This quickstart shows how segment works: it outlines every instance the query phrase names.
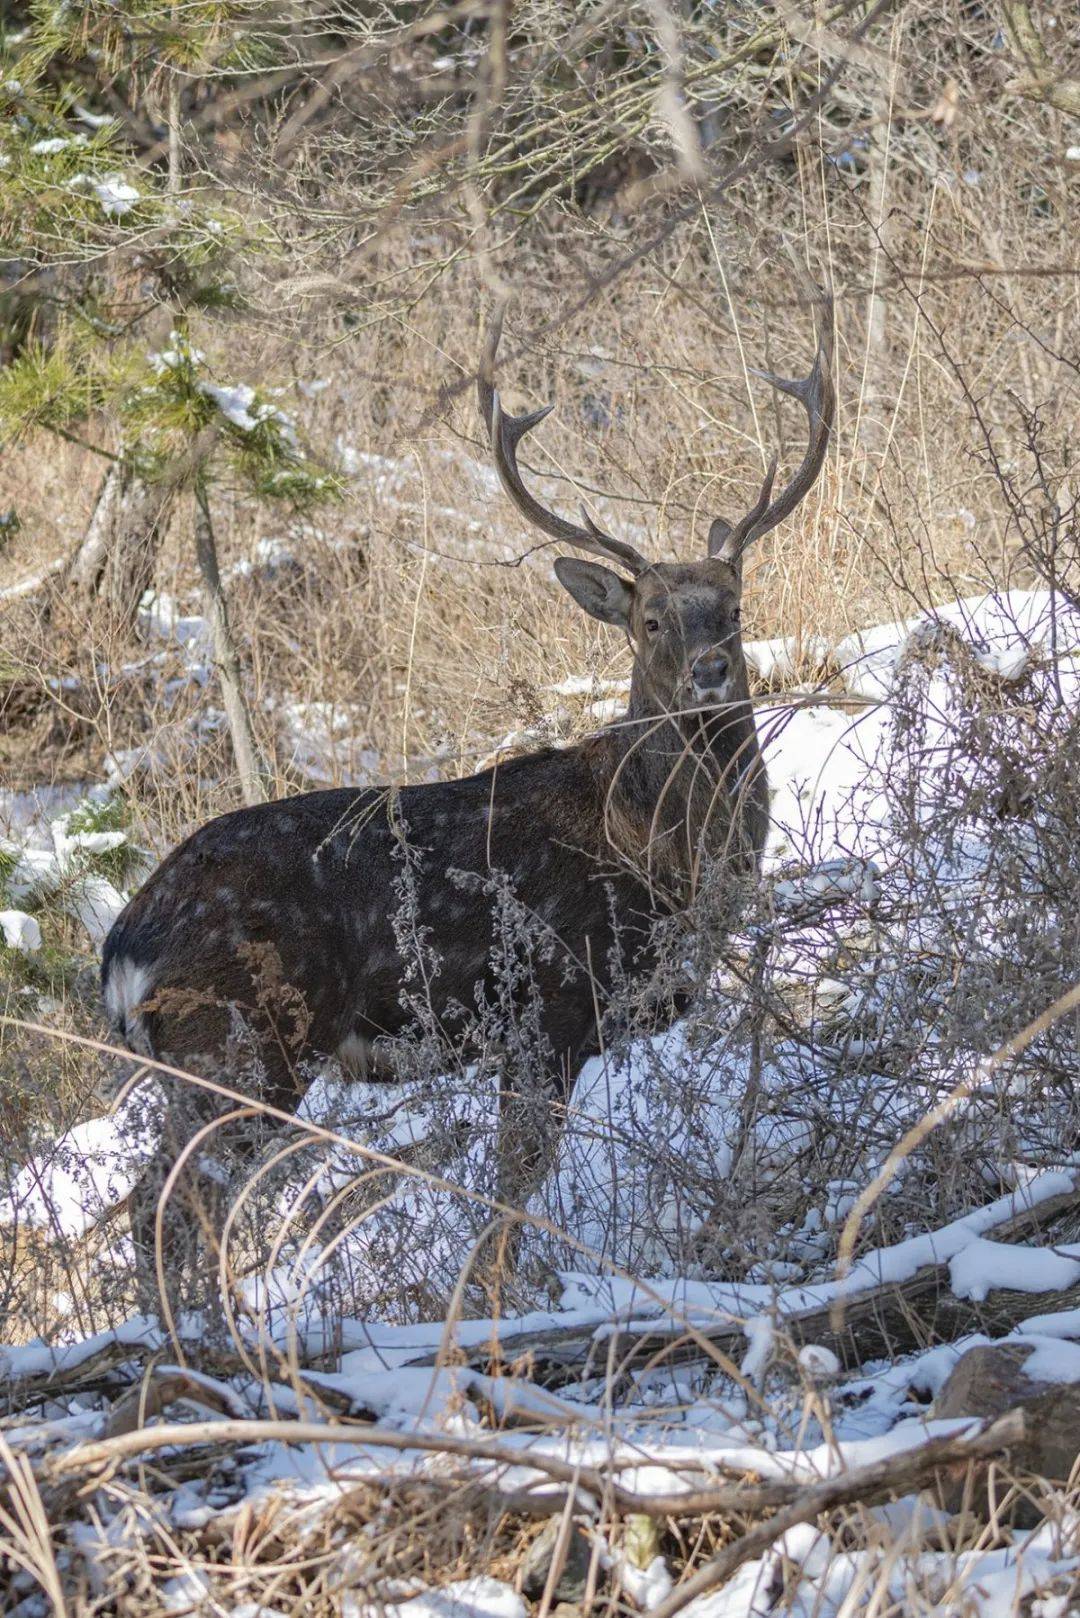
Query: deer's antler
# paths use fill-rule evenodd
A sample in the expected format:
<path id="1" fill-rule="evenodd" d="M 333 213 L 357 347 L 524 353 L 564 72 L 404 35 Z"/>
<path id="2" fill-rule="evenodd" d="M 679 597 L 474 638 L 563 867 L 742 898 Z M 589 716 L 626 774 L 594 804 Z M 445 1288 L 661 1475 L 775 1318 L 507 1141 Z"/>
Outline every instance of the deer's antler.
<path id="1" fill-rule="evenodd" d="M 766 371 L 754 369 L 751 373 L 799 400 L 805 408 L 809 424 L 809 442 L 803 461 L 797 472 L 775 501 L 770 500 L 777 464 L 775 456 L 769 463 L 758 499 L 753 508 L 733 527 L 718 517 L 710 528 L 708 554 L 724 561 L 735 562 L 750 543 L 777 526 L 806 496 L 821 471 L 835 414 L 835 393 L 832 376 L 835 329 L 834 301 L 831 294 L 820 294 L 821 330 L 816 358 L 809 376 L 801 379 L 783 378 Z"/>
<path id="2" fill-rule="evenodd" d="M 487 331 L 477 382 L 478 403 L 481 416 L 488 429 L 496 467 L 502 487 L 526 520 L 560 542 L 616 562 L 636 576 L 647 569 L 650 562 L 632 546 L 605 533 L 583 512 L 584 526 L 573 523 L 542 506 L 524 485 L 516 461 L 517 447 L 523 437 L 551 412 L 552 404 L 519 416 L 508 415 L 503 411 L 494 381 L 495 359 L 502 328 L 503 310 L 501 306 L 496 312 Z"/>

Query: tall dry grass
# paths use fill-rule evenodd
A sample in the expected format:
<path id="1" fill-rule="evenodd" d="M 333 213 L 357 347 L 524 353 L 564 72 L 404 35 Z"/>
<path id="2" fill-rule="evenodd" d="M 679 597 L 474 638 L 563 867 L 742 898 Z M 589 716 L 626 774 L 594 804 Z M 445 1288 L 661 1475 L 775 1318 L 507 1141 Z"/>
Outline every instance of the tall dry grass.
<path id="1" fill-rule="evenodd" d="M 805 372 L 813 350 L 812 317 L 797 301 L 788 248 L 837 296 L 839 420 L 824 473 L 811 498 L 749 557 L 745 631 L 749 637 L 791 636 L 806 653 L 794 679 L 816 676 L 816 645 L 930 602 L 1002 584 L 1037 584 L 989 457 L 1024 474 L 1025 429 L 1017 404 L 1042 411 L 1052 438 L 1052 471 L 1064 479 L 1075 460 L 1077 280 L 1072 266 L 1075 171 L 1067 162 L 1068 126 L 1060 115 L 1007 93 L 1008 53 L 994 54 L 992 18 L 957 2 L 903 5 L 878 28 L 807 135 L 668 229 L 670 200 L 633 185 L 586 199 L 568 188 L 497 240 L 462 223 L 459 198 L 387 225 L 370 251 L 357 253 L 343 216 L 357 173 L 349 132 L 297 181 L 343 212 L 318 233 L 285 189 L 278 263 L 249 273 L 245 315 L 192 330 L 219 380 L 273 383 L 326 462 L 349 474 L 343 503 L 304 523 L 244 502 L 223 484 L 212 495 L 224 568 L 255 562 L 260 540 L 279 538 L 293 562 L 231 575 L 228 584 L 259 735 L 281 793 L 369 772 L 392 780 L 469 772 L 504 741 L 510 749 L 587 730 L 629 663 L 624 645 L 575 610 L 496 485 L 480 433 L 470 386 L 496 281 L 514 287 L 500 378 L 511 407 L 558 400 L 525 457 L 546 499 L 571 513 L 582 498 L 599 521 L 662 557 L 699 555 L 713 515 L 735 516 L 750 503 L 774 446 L 788 471 L 801 453 L 801 419 L 749 374 L 753 366 Z M 44 625 L 27 596 L 0 599 L 0 678 L 19 695 L 3 707 L 0 772 L 5 789 L 101 782 L 112 753 L 148 749 L 126 786 L 138 839 L 155 854 L 240 798 L 214 680 L 190 680 L 182 650 L 160 639 L 121 638 L 107 618 L 59 591 Z M 0 466 L 0 508 L 15 506 L 23 525 L 0 553 L 0 589 L 31 577 L 74 547 L 87 519 L 103 463 L 70 441 L 38 435 L 8 449 Z M 70 1073 L 13 1040 L 6 1050 L 13 1137 L 44 1116 L 61 1127 L 97 1100 L 95 1064 L 70 1059 Z M 56 950 L 76 965 L 56 982 L 56 1016 L 89 1033 L 98 1025 L 91 950 L 66 921 L 54 920 Z M 179 510 L 161 560 L 157 586 L 190 614 L 202 611 L 187 508 Z M 315 775 L 300 746 L 319 724 L 334 737 Z M 312 270 L 337 276 L 349 298 L 307 291 Z M 791 54 L 791 101 L 807 89 L 805 58 Z M 551 689 L 584 674 L 597 683 L 576 696 Z M 109 423 L 90 421 L 84 436 L 111 446 Z M 19 1010 L 24 984 L 13 975 L 5 1003 Z M 626 262 L 653 234 L 664 239 L 640 261 Z"/>
<path id="2" fill-rule="evenodd" d="M 794 637 L 801 647 L 910 612 L 917 603 L 1035 578 L 1007 524 L 964 386 L 979 403 L 1002 457 L 1019 454 L 1023 434 L 1011 395 L 1063 415 L 1077 380 L 1048 350 L 1077 294 L 1053 279 L 1022 280 L 1023 307 L 1011 305 L 1008 275 L 930 279 L 928 223 L 933 225 L 933 262 L 954 262 L 967 249 L 974 197 L 929 184 L 935 219 L 892 225 L 889 257 L 928 274 L 902 288 L 889 261 L 886 342 L 869 350 L 864 265 L 843 250 L 861 230 L 864 264 L 875 236 L 845 193 L 814 197 L 804 175 L 767 197 L 769 228 L 721 236 L 703 211 L 659 259 L 640 265 L 557 335 L 529 336 L 574 289 L 560 235 L 538 241 L 523 268 L 504 346 L 502 388 L 514 407 L 555 398 L 559 407 L 527 447 L 536 485 L 553 506 L 573 512 L 582 498 L 596 518 L 662 558 L 700 554 L 711 516 L 744 510 L 774 446 L 790 470 L 801 451 L 802 418 L 747 374 L 758 363 L 792 374 L 807 370 L 813 346 L 811 313 L 798 305 L 778 240 L 783 231 L 838 296 L 838 426 L 823 478 L 803 509 L 760 545 L 748 564 L 746 635 Z M 238 502 L 225 486 L 214 497 L 225 566 L 253 558 L 258 540 L 281 538 L 297 566 L 232 581 L 233 610 L 249 657 L 252 693 L 282 791 L 300 784 L 274 739 L 268 708 L 290 702 L 331 704 L 391 777 L 432 760 L 441 772 L 468 771 L 505 735 L 534 728 L 556 706 L 548 689 L 573 674 L 626 675 L 627 654 L 614 635 L 583 620 L 552 581 L 550 556 L 509 508 L 489 469 L 468 381 L 479 351 L 487 292 L 474 271 L 458 270 L 400 326 L 386 323 L 344 342 L 337 321 L 313 314 L 248 357 L 249 334 L 218 333 L 211 360 L 218 377 L 326 382 L 316 398 L 288 388 L 284 399 L 331 464 L 352 469 L 344 502 L 305 524 Z M 114 644 L 108 624 L 79 616 L 62 632 L 24 639 L 20 602 L 6 603 L 8 657 L 45 680 L 83 673 L 81 697 L 56 696 L 54 720 L 62 734 L 65 706 L 77 709 L 85 745 L 69 757 L 33 738 L 23 757 L 6 741 L 8 780 L 17 787 L 61 773 L 92 780 L 108 748 L 156 734 L 169 763 L 146 805 L 164 843 L 229 800 L 228 760 L 219 796 L 187 757 L 189 719 L 218 704 L 212 682 L 154 710 L 156 679 L 138 680 L 139 647 Z M 71 548 L 91 503 L 100 463 L 83 451 L 35 438 L 7 456 L 0 501 L 17 506 L 24 525 L 1 559 L 0 589 Z M 189 612 L 200 611 L 187 510 L 175 519 L 157 583 Z M 1019 207 L 999 253 L 1034 255 L 1031 221 Z M 1042 219 L 1043 257 L 1064 249 L 1062 220 Z"/>

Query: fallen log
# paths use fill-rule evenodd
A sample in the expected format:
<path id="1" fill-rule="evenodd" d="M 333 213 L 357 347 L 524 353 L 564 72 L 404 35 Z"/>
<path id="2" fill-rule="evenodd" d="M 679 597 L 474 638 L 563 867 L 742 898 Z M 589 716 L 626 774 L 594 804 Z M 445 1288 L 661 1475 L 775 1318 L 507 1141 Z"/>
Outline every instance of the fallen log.
<path id="1" fill-rule="evenodd" d="M 979 1302 L 953 1295 L 948 1265 L 967 1241 L 991 1234 L 999 1242 L 1040 1234 L 1044 1239 L 1080 1209 L 1080 1170 L 1043 1175 L 1043 1196 L 1036 1183 L 911 1242 L 934 1251 L 934 1260 L 904 1268 L 898 1259 L 910 1242 L 865 1255 L 844 1282 L 826 1282 L 768 1294 L 762 1287 L 729 1286 L 712 1319 L 649 1299 L 647 1286 L 641 1286 L 645 1300 L 630 1318 L 596 1309 L 563 1325 L 550 1317 L 524 1330 L 500 1329 L 499 1323 L 469 1321 L 471 1345 L 451 1331 L 404 1354 L 389 1332 L 383 1342 L 390 1364 L 424 1368 L 453 1363 L 502 1375 L 525 1362 L 529 1379 L 547 1390 L 594 1373 L 620 1378 L 662 1362 L 710 1359 L 735 1376 L 747 1348 L 747 1323 L 766 1321 L 778 1344 L 818 1344 L 831 1349 L 848 1369 L 874 1358 L 888 1358 L 977 1331 L 999 1336 L 1028 1317 L 1080 1305 L 1080 1284 L 1052 1292 L 1021 1292 L 999 1288 Z M 152 1332 L 145 1344 L 124 1333 L 56 1351 L 58 1365 L 19 1375 L 17 1350 L 9 1351 L 16 1363 L 0 1369 L 20 1390 L 20 1397 L 111 1387 L 122 1362 L 161 1350 L 160 1336 Z M 299 1369 L 326 1356 L 322 1348 L 300 1356 Z M 336 1402 L 317 1381 L 307 1391 L 331 1404 Z M 218 1374 L 241 1368 L 242 1362 L 224 1356 Z"/>
<path id="2" fill-rule="evenodd" d="M 865 1255 L 846 1279 L 780 1291 L 764 1303 L 761 1288 L 729 1287 L 730 1306 L 715 1311 L 723 1317 L 716 1322 L 672 1308 L 666 1313 L 647 1314 L 645 1303 L 632 1319 L 570 1324 L 529 1332 L 494 1334 L 491 1343 L 464 1353 L 467 1363 L 479 1369 L 527 1360 L 531 1379 L 548 1388 L 591 1374 L 623 1374 L 658 1364 L 712 1358 L 728 1373 L 746 1353 L 748 1321 L 768 1320 L 776 1339 L 798 1347 L 809 1342 L 831 1348 L 845 1368 L 855 1368 L 869 1359 L 890 1358 L 977 1331 L 1000 1335 L 1031 1315 L 1080 1304 L 1080 1285 L 1043 1294 L 999 1289 L 978 1302 L 953 1295 L 948 1265 L 967 1242 L 989 1235 L 1004 1243 L 1047 1232 L 1080 1209 L 1080 1173 L 1071 1170 L 1042 1176 L 1049 1194 L 1037 1196 L 1037 1182 L 922 1237 Z M 928 1248 L 935 1256 L 903 1273 L 902 1251 Z M 421 1366 L 441 1364 L 446 1350 L 424 1350 L 404 1363 Z"/>

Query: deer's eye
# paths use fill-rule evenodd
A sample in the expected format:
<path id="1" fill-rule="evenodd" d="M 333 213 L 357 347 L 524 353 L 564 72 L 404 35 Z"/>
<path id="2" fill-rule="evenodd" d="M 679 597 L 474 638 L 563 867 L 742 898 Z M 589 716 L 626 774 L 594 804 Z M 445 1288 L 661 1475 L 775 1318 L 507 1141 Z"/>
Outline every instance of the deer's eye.
<path id="1" fill-rule="evenodd" d="M 735 607 L 732 612 L 732 621 L 737 624 L 741 623 L 742 614 L 740 607 Z"/>
<path id="2" fill-rule="evenodd" d="M 660 624 L 658 619 L 654 617 L 649 617 L 644 620 L 644 625 L 647 635 L 654 636 L 659 633 L 660 628 Z"/>

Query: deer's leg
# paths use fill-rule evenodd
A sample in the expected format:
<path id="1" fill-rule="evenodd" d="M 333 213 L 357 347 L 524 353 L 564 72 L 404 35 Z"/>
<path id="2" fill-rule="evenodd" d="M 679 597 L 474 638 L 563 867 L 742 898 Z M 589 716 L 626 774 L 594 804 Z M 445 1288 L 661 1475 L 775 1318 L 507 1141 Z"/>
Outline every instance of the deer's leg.
<path id="1" fill-rule="evenodd" d="M 545 1002 L 538 1049 L 528 1057 L 509 1062 L 503 1076 L 500 1099 L 497 1196 L 512 1206 L 523 1207 L 541 1186 L 555 1163 L 568 1103 L 579 1070 L 596 1048 L 596 1029 L 591 997 L 586 1005 L 580 996 Z"/>
<path id="2" fill-rule="evenodd" d="M 161 1131 L 159 1143 L 132 1192 L 129 1206 L 140 1308 L 158 1313 L 163 1279 L 173 1313 L 197 1308 L 220 1313 L 219 1264 L 223 1229 L 269 1132 L 277 1131 L 282 1123 L 257 1110 L 244 1117 L 242 1103 L 182 1079 L 162 1076 L 150 1103 Z M 241 1040 L 218 1019 L 214 1026 L 215 1039 L 208 1039 L 207 1017 L 200 1015 L 194 1028 L 164 1027 L 155 1045 L 166 1063 L 287 1112 L 294 1108 L 301 1092 L 293 1067 L 275 1041 L 253 1033 Z"/>

